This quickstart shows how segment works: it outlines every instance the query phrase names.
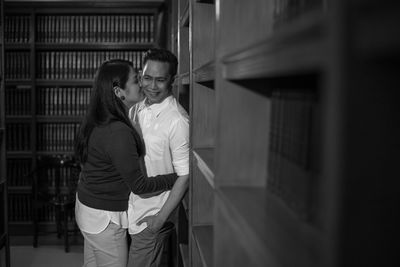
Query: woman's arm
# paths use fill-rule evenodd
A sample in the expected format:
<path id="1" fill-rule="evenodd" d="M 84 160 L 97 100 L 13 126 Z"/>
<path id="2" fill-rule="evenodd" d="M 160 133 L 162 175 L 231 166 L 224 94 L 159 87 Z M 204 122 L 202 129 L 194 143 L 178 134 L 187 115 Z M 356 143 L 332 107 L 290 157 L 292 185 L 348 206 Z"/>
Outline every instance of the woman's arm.
<path id="1" fill-rule="evenodd" d="M 170 190 L 178 177 L 175 173 L 160 175 L 153 177 L 146 177 L 141 170 L 139 162 L 139 156 L 137 152 L 137 145 L 135 139 L 132 134 L 131 129 L 126 126 L 126 129 L 125 127 L 112 132 L 112 139 L 109 146 L 108 151 L 111 161 L 116 169 L 133 193 L 138 194 L 142 194 L 160 191 Z"/>

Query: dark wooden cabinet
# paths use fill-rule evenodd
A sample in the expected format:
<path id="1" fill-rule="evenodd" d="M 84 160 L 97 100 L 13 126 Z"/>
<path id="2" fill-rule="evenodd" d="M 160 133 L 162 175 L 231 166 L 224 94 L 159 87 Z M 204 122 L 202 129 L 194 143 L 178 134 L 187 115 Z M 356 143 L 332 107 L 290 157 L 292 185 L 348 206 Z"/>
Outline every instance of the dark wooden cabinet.
<path id="1" fill-rule="evenodd" d="M 4 74 L 4 1 L 0 0 L 0 266 L 10 266 L 10 247 L 9 243 L 8 220 L 8 210 L 7 181 L 6 158 L 6 140 L 5 117 L 5 103 Z"/>

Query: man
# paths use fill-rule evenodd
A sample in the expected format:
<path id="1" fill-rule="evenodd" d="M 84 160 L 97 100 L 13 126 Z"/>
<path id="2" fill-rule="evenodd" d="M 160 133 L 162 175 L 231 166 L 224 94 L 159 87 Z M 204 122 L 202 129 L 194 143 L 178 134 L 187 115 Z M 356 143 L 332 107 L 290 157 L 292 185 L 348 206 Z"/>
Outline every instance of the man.
<path id="1" fill-rule="evenodd" d="M 167 219 L 178 205 L 188 188 L 189 160 L 189 121 L 187 113 L 172 95 L 172 86 L 177 70 L 177 58 L 170 52 L 163 49 L 151 49 L 145 53 L 143 60 L 143 69 L 141 79 L 141 85 L 146 98 L 130 110 L 130 115 L 134 124 L 139 124 L 145 144 L 146 152 L 144 160 L 148 176 L 177 172 L 178 178 L 171 191 L 164 192 L 155 196 L 147 196 L 131 194 L 128 209 L 129 230 L 132 240 L 129 255 L 129 266 L 160 266 L 164 245 L 174 228 L 174 224 Z"/>

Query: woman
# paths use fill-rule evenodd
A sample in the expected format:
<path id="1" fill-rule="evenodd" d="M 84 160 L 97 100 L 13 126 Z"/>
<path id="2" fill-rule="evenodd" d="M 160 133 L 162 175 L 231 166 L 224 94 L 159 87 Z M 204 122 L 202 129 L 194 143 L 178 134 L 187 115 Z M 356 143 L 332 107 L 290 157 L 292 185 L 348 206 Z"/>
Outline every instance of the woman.
<path id="1" fill-rule="evenodd" d="M 128 200 L 130 192 L 140 194 L 170 189 L 178 176 L 174 174 L 145 178 L 140 168 L 139 158 L 143 151 L 139 135 L 132 126 L 128 116 L 128 108 L 142 99 L 138 84 L 137 75 L 131 62 L 123 60 L 111 60 L 102 64 L 96 74 L 94 82 L 94 90 L 92 94 L 88 111 L 80 128 L 76 139 L 75 148 L 76 155 L 82 166 L 82 171 L 80 181 L 78 185 L 75 213 L 77 223 L 84 237 L 84 266 L 127 266 L 127 242 L 126 237 Z"/>

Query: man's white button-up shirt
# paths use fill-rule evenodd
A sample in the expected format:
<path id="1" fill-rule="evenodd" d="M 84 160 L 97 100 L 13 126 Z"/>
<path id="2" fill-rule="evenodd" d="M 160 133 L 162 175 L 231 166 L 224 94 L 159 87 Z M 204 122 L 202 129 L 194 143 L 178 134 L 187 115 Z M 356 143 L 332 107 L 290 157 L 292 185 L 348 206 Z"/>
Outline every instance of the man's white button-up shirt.
<path id="1" fill-rule="evenodd" d="M 178 176 L 187 175 L 189 172 L 189 121 L 188 114 L 176 100 L 173 96 L 169 96 L 163 102 L 147 106 L 144 101 L 140 102 L 130 110 L 130 117 L 134 124 L 139 122 L 146 149 L 144 160 L 148 177 L 176 172 Z M 156 196 L 145 198 L 139 196 L 132 193 L 130 195 L 128 212 L 129 230 L 129 234 L 135 234 L 140 232 L 147 227 L 146 222 L 140 225 L 136 225 L 137 221 L 144 217 L 158 213 L 168 198 L 170 191 L 166 191 Z"/>

